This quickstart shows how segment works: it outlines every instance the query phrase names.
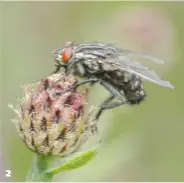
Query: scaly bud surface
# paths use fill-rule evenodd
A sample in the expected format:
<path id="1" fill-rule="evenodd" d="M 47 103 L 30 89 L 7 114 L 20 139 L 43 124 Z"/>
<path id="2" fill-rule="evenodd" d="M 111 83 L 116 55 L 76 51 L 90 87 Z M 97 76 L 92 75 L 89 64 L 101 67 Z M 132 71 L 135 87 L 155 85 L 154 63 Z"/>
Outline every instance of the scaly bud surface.
<path id="1" fill-rule="evenodd" d="M 59 74 L 54 74 L 44 79 L 42 79 L 39 83 L 24 86 L 24 91 L 25 95 L 19 102 L 17 109 L 14 109 L 17 115 L 17 118 L 13 120 L 15 124 L 19 134 L 20 138 L 24 141 L 28 148 L 40 154 L 49 155 L 65 156 L 66 155 L 76 151 L 86 140 L 91 133 L 90 122 L 89 120 L 85 119 L 84 110 L 86 103 L 86 92 L 81 93 L 69 89 L 76 84 L 75 77 L 71 76 L 66 76 Z"/>

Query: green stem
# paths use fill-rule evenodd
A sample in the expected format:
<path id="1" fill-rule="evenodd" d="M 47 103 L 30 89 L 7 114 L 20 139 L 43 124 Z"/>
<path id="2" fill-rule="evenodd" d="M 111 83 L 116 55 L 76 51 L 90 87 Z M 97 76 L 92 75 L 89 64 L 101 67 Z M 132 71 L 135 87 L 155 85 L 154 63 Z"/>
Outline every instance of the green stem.
<path id="1" fill-rule="evenodd" d="M 42 155 L 36 154 L 36 156 L 34 158 L 33 164 L 27 176 L 26 181 L 36 182 L 40 181 L 45 182 L 51 181 L 53 179 L 53 175 L 46 172 L 48 168 L 48 165 L 50 157 Z"/>
<path id="2" fill-rule="evenodd" d="M 98 147 L 96 147 L 91 149 L 86 152 L 79 153 L 79 154 L 70 159 L 69 159 L 63 163 L 59 166 L 51 169 L 48 168 L 51 161 L 56 160 L 55 157 L 36 154 L 36 156 L 33 162 L 33 164 L 30 170 L 26 179 L 26 181 L 37 182 L 41 181 L 44 182 L 52 181 L 54 175 L 64 171 L 69 171 L 80 167 L 83 166 L 93 159 L 96 155 L 98 151 Z"/>

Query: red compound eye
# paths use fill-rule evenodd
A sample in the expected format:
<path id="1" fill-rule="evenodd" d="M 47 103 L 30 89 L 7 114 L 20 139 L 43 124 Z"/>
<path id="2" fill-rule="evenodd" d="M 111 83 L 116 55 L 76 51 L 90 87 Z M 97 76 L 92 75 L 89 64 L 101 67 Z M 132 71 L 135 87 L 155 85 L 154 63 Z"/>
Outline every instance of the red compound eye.
<path id="1" fill-rule="evenodd" d="M 72 48 L 68 47 L 69 48 L 65 48 L 63 51 L 62 55 L 62 59 L 64 62 L 68 62 L 69 60 L 72 56 Z"/>

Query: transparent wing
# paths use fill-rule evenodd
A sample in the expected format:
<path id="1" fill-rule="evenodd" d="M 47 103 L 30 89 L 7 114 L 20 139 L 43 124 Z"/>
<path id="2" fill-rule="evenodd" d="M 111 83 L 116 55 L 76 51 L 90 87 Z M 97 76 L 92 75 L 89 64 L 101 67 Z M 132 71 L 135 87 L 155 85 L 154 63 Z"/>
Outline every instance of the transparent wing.
<path id="1" fill-rule="evenodd" d="M 113 57 L 107 59 L 106 62 L 108 62 L 120 70 L 132 73 L 133 74 L 137 75 L 142 78 L 149 81 L 162 86 L 164 87 L 173 88 L 175 87 L 168 81 L 165 81 L 159 78 L 154 71 L 150 71 L 149 69 L 144 66 L 140 64 L 140 63 L 133 60 L 126 55 L 120 54 L 115 54 L 117 55 L 113 55 Z"/>
<path id="2" fill-rule="evenodd" d="M 123 48 L 122 53 L 126 55 L 130 55 L 137 56 L 138 57 L 147 59 L 154 62 L 158 64 L 164 64 L 164 61 L 160 59 L 156 58 L 153 57 L 145 53 L 138 52 L 126 49 L 124 49 Z"/>

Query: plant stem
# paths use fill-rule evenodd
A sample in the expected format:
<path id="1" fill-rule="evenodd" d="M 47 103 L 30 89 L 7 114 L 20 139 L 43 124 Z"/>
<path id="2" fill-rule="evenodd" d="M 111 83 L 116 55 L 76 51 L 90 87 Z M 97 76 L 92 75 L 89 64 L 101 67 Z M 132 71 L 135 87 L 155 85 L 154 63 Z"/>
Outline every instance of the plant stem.
<path id="1" fill-rule="evenodd" d="M 80 153 L 72 158 L 64 162 L 60 165 L 56 167 L 49 170 L 49 163 L 50 165 L 51 161 L 56 160 L 55 157 L 36 154 L 33 164 L 27 176 L 26 181 L 36 182 L 40 181 L 45 182 L 52 181 L 54 175 L 64 171 L 69 171 L 80 167 L 86 164 L 93 159 L 96 155 L 98 151 L 98 147 L 95 147 L 85 152 Z"/>
<path id="2" fill-rule="evenodd" d="M 50 157 L 42 155 L 36 154 L 34 158 L 33 164 L 27 176 L 26 181 L 36 182 L 40 181 L 45 182 L 51 181 L 53 177 L 53 175 L 52 174 L 48 174 L 47 171 L 49 161 Z"/>

